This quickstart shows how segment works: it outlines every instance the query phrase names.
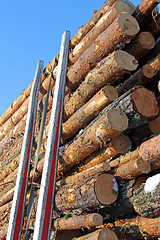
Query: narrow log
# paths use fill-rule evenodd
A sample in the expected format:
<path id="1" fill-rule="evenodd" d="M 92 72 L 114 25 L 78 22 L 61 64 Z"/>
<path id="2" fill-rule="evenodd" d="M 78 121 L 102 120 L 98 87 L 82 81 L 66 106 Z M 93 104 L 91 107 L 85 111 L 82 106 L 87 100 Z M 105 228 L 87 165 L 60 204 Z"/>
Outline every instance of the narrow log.
<path id="1" fill-rule="evenodd" d="M 130 199 L 130 201 L 133 205 L 136 212 L 143 217 L 151 218 L 155 218 L 160 217 L 160 185 L 158 186 L 156 190 L 153 194 L 149 193 L 145 193 L 144 186 L 146 185 L 143 183 L 137 190 L 133 191 L 133 195 Z"/>
<path id="2" fill-rule="evenodd" d="M 15 188 L 12 188 L 12 189 L 2 196 L 0 200 L 0 207 L 13 199 L 14 192 Z"/>
<path id="3" fill-rule="evenodd" d="M 66 177 L 66 178 L 61 180 L 56 183 L 58 187 L 61 186 L 65 185 L 66 184 L 71 184 L 83 181 L 85 179 L 88 177 L 90 177 L 94 175 L 99 174 L 103 172 L 109 171 L 110 170 L 110 166 L 108 162 L 105 162 L 101 163 L 83 171 L 73 175 Z"/>
<path id="4" fill-rule="evenodd" d="M 153 59 L 149 64 L 154 70 L 155 71 L 155 75 L 159 77 L 160 75 L 160 54 L 158 54 L 158 56 Z"/>
<path id="5" fill-rule="evenodd" d="M 118 240 L 117 236 L 116 235 L 111 229 L 104 227 L 104 228 L 91 233 L 81 237 L 75 238 L 72 240 Z"/>
<path id="6" fill-rule="evenodd" d="M 155 134 L 156 134 L 160 133 L 160 116 L 157 117 L 157 118 L 149 122 L 148 125 L 150 129 L 151 132 Z"/>
<path id="7" fill-rule="evenodd" d="M 54 228 L 57 230 L 65 230 L 76 229 L 87 228 L 89 229 L 93 227 L 99 226 L 103 224 L 103 218 L 100 214 L 96 213 L 92 213 L 92 214 L 83 215 L 72 217 L 71 217 L 66 220 L 63 218 L 59 218 L 54 221 Z"/>
<path id="8" fill-rule="evenodd" d="M 87 124 L 97 116 L 102 109 L 108 105 L 118 97 L 118 93 L 117 92 L 112 86 L 108 85 L 107 85 L 104 87 L 95 95 L 83 106 L 64 123 L 62 125 L 62 134 L 61 139 L 62 137 L 62 142 L 69 138 L 74 136 L 80 129 L 86 127 Z"/>
<path id="9" fill-rule="evenodd" d="M 104 13 L 108 11 L 109 8 L 113 5 L 116 0 L 109 0 L 105 2 L 104 3 L 100 9 L 96 12 L 94 14 L 89 20 L 86 24 L 81 27 L 71 40 L 71 48 L 72 48 L 77 44 L 78 44 L 83 37 L 90 31 L 101 17 Z"/>
<path id="10" fill-rule="evenodd" d="M 160 235 L 160 227 L 159 229 L 160 223 L 160 218 L 151 219 L 137 216 L 139 217 L 128 219 L 122 220 L 118 220 L 116 221 L 112 224 L 108 224 L 104 225 L 107 226 L 114 230 L 119 240 L 127 239 L 127 240 L 131 238 L 132 240 L 137 239 L 154 239 L 159 237 Z"/>
<path id="11" fill-rule="evenodd" d="M 132 15 L 137 19 L 138 23 L 142 24 L 146 24 L 150 19 L 151 14 L 154 8 L 159 4 L 159 0 L 141 0 L 141 1 L 136 8 Z"/>
<path id="12" fill-rule="evenodd" d="M 114 202 L 116 201 L 118 194 L 118 189 L 116 180 L 113 175 L 104 173 L 103 174 L 85 179 L 83 182 L 79 182 L 75 184 L 67 185 L 61 187 L 56 194 L 55 198 L 55 202 L 56 206 L 60 211 L 64 211 L 69 210 L 82 208 L 80 209 L 86 209 L 92 207 L 104 205 L 109 205 Z"/>
<path id="13" fill-rule="evenodd" d="M 64 150 L 63 155 L 59 160 L 58 172 L 65 172 L 70 168 L 77 163 L 81 162 L 85 158 L 98 149 L 102 146 L 104 142 L 106 142 L 110 139 L 119 135 L 128 127 L 128 120 L 125 114 L 118 108 L 114 109 L 111 109 L 107 114 L 102 116 L 92 125 L 85 131 L 71 144 Z M 37 168 L 38 170 L 38 165 Z"/>
<path id="14" fill-rule="evenodd" d="M 64 113 L 65 119 L 70 116 L 76 111 L 86 102 L 98 91 L 107 84 L 111 82 L 112 85 L 120 80 L 126 72 L 130 72 L 136 69 L 138 65 L 138 63 L 133 56 L 121 50 L 119 50 L 114 52 L 99 62 L 95 68 L 87 74 L 84 81 L 82 83 L 70 98 L 68 102 L 65 104 L 64 109 Z"/>
<path id="15" fill-rule="evenodd" d="M 136 20 L 130 14 L 126 13 L 122 13 L 107 29 L 100 34 L 90 46 L 81 56 L 78 60 L 69 70 L 67 76 L 68 80 L 66 84 L 67 84 L 68 90 L 75 90 L 81 82 L 82 82 L 89 71 L 94 68 L 94 67 L 101 59 L 105 57 L 116 49 L 118 44 L 122 43 L 125 44 L 125 42 L 129 39 L 133 38 L 139 31 L 139 26 Z M 66 92 L 67 94 L 67 89 Z"/>
<path id="16" fill-rule="evenodd" d="M 159 37 L 160 29 L 160 15 L 159 12 L 156 16 L 152 16 L 151 20 L 149 24 L 148 26 L 147 24 L 147 28 L 152 34 L 155 38 Z"/>
<path id="17" fill-rule="evenodd" d="M 90 168 L 95 167 L 97 164 L 105 162 L 107 160 L 108 163 L 109 161 L 109 160 L 121 154 L 124 154 L 131 150 L 132 146 L 132 144 L 130 140 L 127 136 L 121 134 L 121 135 L 118 136 L 114 138 L 101 149 L 97 151 L 89 156 L 80 164 L 79 171 L 83 171 L 86 170 L 86 171 Z"/>
<path id="18" fill-rule="evenodd" d="M 155 74 L 155 70 L 148 64 L 145 65 L 137 71 L 128 79 L 124 82 L 118 87 L 117 86 L 117 90 L 119 94 L 120 95 L 121 95 L 133 87 L 137 85 L 141 85 L 144 86 L 148 84 L 148 83 L 152 81 L 152 79 Z"/>
<path id="19" fill-rule="evenodd" d="M 128 3 L 124 2 L 120 0 L 120 1 L 115 2 L 115 3 L 99 20 L 94 26 L 82 40 L 78 43 L 70 54 L 69 57 L 71 61 L 71 62 L 75 63 L 84 52 L 89 48 L 92 43 L 103 31 L 107 29 L 118 16 L 123 12 L 127 12 L 131 14 L 132 14 L 132 12 L 131 8 Z"/>
<path id="20" fill-rule="evenodd" d="M 155 45 L 155 40 L 153 36 L 150 32 L 142 32 L 134 39 L 133 40 L 125 50 L 129 53 L 133 55 L 138 61 L 142 59 L 145 55 L 151 51 L 151 49 L 153 49 Z"/>
<path id="21" fill-rule="evenodd" d="M 136 177 L 144 173 L 148 173 L 152 170 L 151 169 L 149 162 L 145 161 L 140 157 L 134 160 L 131 159 L 126 163 L 122 165 L 115 170 L 115 174 L 114 175 L 118 177 L 120 177 L 124 179 L 131 179 Z"/>

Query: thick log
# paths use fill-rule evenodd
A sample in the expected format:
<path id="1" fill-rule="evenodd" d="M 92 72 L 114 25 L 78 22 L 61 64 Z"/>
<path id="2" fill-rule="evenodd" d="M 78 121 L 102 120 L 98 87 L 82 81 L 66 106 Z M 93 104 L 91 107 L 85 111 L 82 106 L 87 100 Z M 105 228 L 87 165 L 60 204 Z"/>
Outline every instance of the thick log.
<path id="1" fill-rule="evenodd" d="M 149 64 L 154 70 L 155 74 L 156 75 L 154 76 L 159 78 L 160 74 L 160 54 L 158 54 L 157 57 L 154 58 Z"/>
<path id="2" fill-rule="evenodd" d="M 132 15 L 137 19 L 138 23 L 142 24 L 146 24 L 150 19 L 151 14 L 154 8 L 158 5 L 160 1 L 158 0 L 141 0 L 141 1 L 136 8 Z"/>
<path id="3" fill-rule="evenodd" d="M 123 179 L 131 179 L 136 177 L 144 173 L 148 173 L 152 170 L 151 169 L 149 162 L 145 161 L 140 157 L 134 160 L 131 159 L 126 163 L 120 166 L 114 171 L 115 173 L 114 175 Z"/>
<path id="4" fill-rule="evenodd" d="M 115 137 L 119 135 L 125 130 L 127 129 L 128 125 L 128 120 L 125 114 L 118 108 L 114 109 L 112 109 L 106 114 L 98 118 L 98 120 L 85 131 L 67 147 L 64 151 L 62 156 L 59 160 L 58 172 L 65 172 L 70 168 L 77 163 L 81 162 L 83 160 L 92 153 L 101 147 L 102 147 L 103 143 L 104 143 Z M 38 170 L 38 165 L 37 168 Z"/>
<path id="5" fill-rule="evenodd" d="M 137 71 L 128 79 L 119 86 L 118 85 L 117 90 L 119 94 L 120 95 L 124 93 L 133 87 L 137 85 L 141 85 L 144 86 L 148 84 L 148 83 L 152 81 L 152 79 L 155 74 L 155 70 L 148 64 L 145 65 Z"/>
<path id="6" fill-rule="evenodd" d="M 71 40 L 71 48 L 72 48 L 77 44 L 78 44 L 83 37 L 90 31 L 101 17 L 104 13 L 108 11 L 109 8 L 113 5 L 116 0 L 109 0 L 107 1 L 106 1 L 98 11 L 94 13 L 94 14 L 89 20 L 86 24 L 81 27 Z"/>
<path id="7" fill-rule="evenodd" d="M 104 205 L 109 205 L 114 202 L 116 201 L 118 194 L 118 186 L 116 180 L 113 175 L 104 173 L 103 174 L 85 179 L 83 182 L 79 182 L 75 184 L 67 185 L 61 187 L 56 194 L 55 199 L 55 203 L 57 208 L 61 211 L 66 211 L 74 209 L 86 209 L 92 207 Z"/>
<path id="8" fill-rule="evenodd" d="M 139 26 L 136 20 L 130 14 L 126 13 L 122 13 L 107 29 L 100 34 L 90 46 L 81 56 L 77 61 L 69 70 L 67 76 L 68 80 L 66 84 L 67 84 L 68 90 L 75 90 L 78 86 L 84 79 L 88 72 L 92 69 L 93 69 L 96 64 L 110 53 L 114 51 L 117 47 L 117 45 L 121 43 L 125 44 L 125 42 L 129 39 L 133 38 L 139 31 Z M 67 94 L 67 89 L 66 92 Z"/>
<path id="9" fill-rule="evenodd" d="M 159 237 L 160 235 L 160 218 L 151 219 L 137 216 L 139 217 L 128 219 L 122 220 L 118 220 L 116 221 L 112 224 L 108 224 L 104 225 L 107 226 L 114 230 L 118 238 L 118 239 L 122 240 L 125 239 L 130 240 L 130 236 L 132 240 L 137 239 L 154 239 Z"/>
<path id="10" fill-rule="evenodd" d="M 69 118 L 66 122 L 62 124 L 62 133 L 61 140 L 62 142 L 69 138 L 73 137 L 79 130 L 85 127 L 86 127 L 87 124 L 97 116 L 102 109 L 108 105 L 118 97 L 118 94 L 116 90 L 112 86 L 108 85 L 107 85 L 104 87 L 96 94 L 84 105 Z"/>
<path id="11" fill-rule="evenodd" d="M 61 239 L 66 240 L 70 240 L 74 238 L 75 237 L 76 238 L 80 236 L 81 236 L 81 234 L 79 230 L 62 230 L 64 231 L 60 231 L 56 232 L 56 235 L 55 240 L 63 240 Z"/>
<path id="12" fill-rule="evenodd" d="M 133 205 L 136 212 L 143 217 L 151 218 L 155 218 L 160 217 L 160 184 L 152 195 L 152 193 L 146 193 L 144 189 L 145 184 L 143 183 L 137 190 L 133 191 L 133 195 L 130 199 L 130 201 Z"/>
<path id="13" fill-rule="evenodd" d="M 61 180 L 56 183 L 58 187 L 61 186 L 65 185 L 66 184 L 71 184 L 83 181 L 85 179 L 94 175 L 99 174 L 103 172 L 109 171 L 110 170 L 110 166 L 108 162 L 104 162 L 102 163 L 101 163 L 97 165 L 95 165 L 95 166 L 85 170 L 73 175 L 69 176 L 64 179 Z"/>
<path id="14" fill-rule="evenodd" d="M 124 154 L 131 150 L 132 146 L 132 144 L 130 140 L 127 136 L 123 135 L 120 135 L 114 138 L 101 149 L 97 151 L 89 156 L 81 163 L 79 167 L 79 171 L 83 171 L 86 170 L 86 171 L 90 168 L 96 167 L 97 164 L 105 162 L 107 160 L 108 163 L 109 161 L 109 160 L 121 154 Z"/>
<path id="15" fill-rule="evenodd" d="M 160 133 L 160 116 L 157 117 L 157 118 L 153 120 L 148 123 L 149 128 L 152 133 L 156 134 Z"/>
<path id="16" fill-rule="evenodd" d="M 133 56 L 121 50 L 119 50 L 114 52 L 99 62 L 95 68 L 87 74 L 84 81 L 82 83 L 70 98 L 68 102 L 65 104 L 64 109 L 64 113 L 65 119 L 70 116 L 76 111 L 86 102 L 99 90 L 107 84 L 109 83 L 113 85 L 113 84 L 117 82 L 123 77 L 126 72 L 130 72 L 136 69 L 138 65 L 138 63 Z"/>
<path id="17" fill-rule="evenodd" d="M 153 36 L 150 32 L 142 32 L 134 39 L 133 40 L 125 50 L 129 53 L 133 55 L 138 61 L 142 59 L 145 55 L 151 51 L 151 49 L 153 49 L 155 45 L 155 40 Z"/>
<path id="18" fill-rule="evenodd" d="M 104 228 L 91 233 L 81 237 L 75 238 L 72 240 L 118 240 L 117 236 L 116 235 L 111 229 L 104 227 Z"/>
<path id="19" fill-rule="evenodd" d="M 124 2 L 120 0 L 121 1 L 117 1 L 100 19 L 88 33 L 75 47 L 70 54 L 69 57 L 71 61 L 71 62 L 75 63 L 84 52 L 89 48 L 92 43 L 103 31 L 107 29 L 118 16 L 123 12 L 127 12 L 131 14 L 132 14 L 132 12 L 131 8 L 128 3 Z"/>
<path id="20" fill-rule="evenodd" d="M 100 214 L 96 213 L 92 213 L 92 214 L 83 215 L 67 218 L 69 219 L 59 218 L 54 221 L 54 228 L 57 230 L 65 230 L 76 229 L 87 228 L 89 229 L 93 227 L 99 226 L 103 224 L 103 218 Z"/>

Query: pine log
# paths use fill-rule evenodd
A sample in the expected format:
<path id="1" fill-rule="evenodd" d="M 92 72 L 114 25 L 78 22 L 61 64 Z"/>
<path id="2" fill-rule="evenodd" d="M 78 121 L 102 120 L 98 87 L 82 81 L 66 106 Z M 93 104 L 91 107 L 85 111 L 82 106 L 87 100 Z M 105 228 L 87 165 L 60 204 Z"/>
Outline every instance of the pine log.
<path id="1" fill-rule="evenodd" d="M 107 85 L 104 87 L 96 94 L 84 105 L 64 123 L 62 125 L 62 137 L 61 135 L 62 142 L 67 139 L 74 136 L 80 129 L 85 127 L 89 122 L 97 116 L 102 109 L 108 105 L 118 97 L 118 93 L 117 92 L 112 86 L 108 85 Z"/>
<path id="2" fill-rule="evenodd" d="M 160 73 L 160 54 L 158 54 L 158 56 L 152 60 L 149 64 L 154 70 L 155 74 L 156 77 L 157 75 L 159 79 Z"/>
<path id="3" fill-rule="evenodd" d="M 152 34 L 155 38 L 159 37 L 160 29 L 160 15 L 159 12 L 156 16 L 152 16 L 151 20 L 149 24 L 148 26 L 147 24 L 147 28 Z"/>
<path id="4" fill-rule="evenodd" d="M 77 163 L 81 162 L 83 160 L 92 153 L 98 149 L 106 142 L 110 139 L 111 139 L 121 134 L 128 126 L 128 120 L 125 114 L 118 108 L 114 109 L 112 109 L 104 115 L 98 118 L 98 120 L 85 131 L 72 143 L 64 150 L 63 155 L 59 160 L 58 172 L 65 172 L 70 168 Z M 37 168 L 38 170 L 38 165 Z"/>
<path id="5" fill-rule="evenodd" d="M 93 214 L 82 215 L 73 217 L 69 217 L 68 219 L 61 218 L 57 218 L 54 222 L 54 228 L 57 230 L 65 230 L 76 229 L 87 228 L 89 229 L 93 227 L 102 225 L 103 223 L 103 218 L 100 214 L 96 213 L 91 213 Z"/>
<path id="6" fill-rule="evenodd" d="M 81 236 L 81 234 L 79 230 L 62 230 L 64 231 L 59 231 L 56 233 L 56 237 L 55 240 L 70 240 L 74 238 L 75 237 L 76 238 Z"/>
<path id="7" fill-rule="evenodd" d="M 5 194 L 1 197 L 0 202 L 0 207 L 13 199 L 14 192 L 15 188 L 14 187 Z"/>
<path id="8" fill-rule="evenodd" d="M 116 235 L 111 229 L 104 227 L 104 228 L 91 233 L 81 237 L 75 238 L 72 240 L 118 240 L 117 236 Z"/>
<path id="9" fill-rule="evenodd" d="M 130 140 L 127 136 L 121 134 L 121 135 L 118 136 L 114 138 L 101 149 L 97 151 L 89 156 L 80 164 L 79 171 L 86 171 L 90 168 L 92 168 L 96 166 L 97 164 L 105 162 L 107 159 L 107 162 L 114 157 L 115 157 L 121 154 L 124 154 L 131 150 L 132 146 L 132 144 Z"/>
<path id="10" fill-rule="evenodd" d="M 131 14 L 132 14 L 132 11 L 128 3 L 124 2 L 120 0 L 120 1 L 115 2 L 115 3 L 99 20 L 94 26 L 82 40 L 78 43 L 70 54 L 69 57 L 71 61 L 71 62 L 75 63 L 84 52 L 89 48 L 92 43 L 103 31 L 107 29 L 118 16 L 123 12 L 127 12 Z"/>
<path id="11" fill-rule="evenodd" d="M 66 84 L 68 88 L 68 90 L 66 90 L 66 93 L 71 90 L 75 90 L 78 86 L 84 79 L 88 72 L 92 69 L 93 69 L 96 64 L 110 53 L 114 51 L 117 47 L 117 45 L 121 43 L 125 44 L 125 42 L 129 39 L 133 38 L 139 31 L 139 26 L 136 20 L 130 14 L 126 13 L 122 13 L 107 29 L 100 34 L 90 46 L 81 56 L 77 61 L 69 70 L 67 76 L 68 80 Z"/>
<path id="12" fill-rule="evenodd" d="M 133 40 L 125 50 L 132 55 L 139 61 L 140 60 L 148 53 L 154 48 L 155 44 L 155 40 L 153 36 L 150 32 L 142 32 L 134 39 Z"/>
<path id="13" fill-rule="evenodd" d="M 113 175 L 104 173 L 103 174 L 85 179 L 83 182 L 79 182 L 75 184 L 66 185 L 61 187 L 57 192 L 55 198 L 55 203 L 57 208 L 61 211 L 66 211 L 74 209 L 86 209 L 92 207 L 104 205 L 109 205 L 114 202 L 116 201 L 118 194 L 118 186 L 116 180 Z"/>
<path id="14" fill-rule="evenodd" d="M 95 165 L 95 166 L 85 170 L 73 175 L 69 176 L 64 179 L 61 180 L 56 183 L 58 187 L 61 186 L 65 185 L 66 184 L 71 184 L 83 181 L 85 179 L 88 177 L 90 177 L 94 175 L 99 174 L 103 172 L 109 171 L 110 170 L 110 166 L 108 162 L 104 162 L 102 163 L 101 163 L 97 165 Z"/>
<path id="15" fill-rule="evenodd" d="M 156 190 L 153 194 L 149 193 L 145 193 L 144 186 L 146 185 L 143 183 L 137 190 L 133 191 L 133 195 L 130 199 L 130 201 L 133 205 L 136 212 L 143 217 L 151 218 L 155 218 L 160 217 L 160 185 L 158 186 Z"/>
<path id="16" fill-rule="evenodd" d="M 132 15 L 137 19 L 138 23 L 143 24 L 143 25 L 147 23 L 150 19 L 151 14 L 154 8 L 158 5 L 160 1 L 158 0 L 141 0 L 141 1 L 136 8 Z"/>
<path id="17" fill-rule="evenodd" d="M 110 227 L 116 234 L 119 240 L 124 240 L 124 239 L 128 240 L 143 239 L 157 239 L 160 235 L 160 218 L 151 219 L 137 216 L 139 217 L 121 220 L 118 220 L 113 223 L 114 224 L 110 223 L 105 224 L 106 227 Z"/>
<path id="18" fill-rule="evenodd" d="M 117 168 L 114 175 L 121 178 L 126 179 L 131 179 L 136 177 L 144 173 L 148 173 L 152 170 L 151 169 L 149 162 L 145 161 L 140 157 L 138 158 L 133 160 L 131 159 L 126 163 L 122 165 Z"/>
<path id="19" fill-rule="evenodd" d="M 71 48 L 72 48 L 77 44 L 78 44 L 83 37 L 91 30 L 101 17 L 104 13 L 108 11 L 109 8 L 113 5 L 116 0 L 109 0 L 105 2 L 104 3 L 100 9 L 96 12 L 94 14 L 85 25 L 82 26 L 71 40 Z"/>
<path id="20" fill-rule="evenodd" d="M 106 84 L 111 83 L 112 85 L 120 80 L 126 72 L 130 72 L 136 69 L 138 65 L 138 64 L 134 57 L 126 52 L 121 50 L 117 50 L 99 62 L 95 68 L 91 71 L 89 72 L 85 78 L 85 79 L 79 87 L 73 94 L 65 105 L 64 108 L 64 113 L 65 119 L 70 116 L 76 111 L 86 102 L 99 90 L 106 85 Z"/>
<path id="21" fill-rule="evenodd" d="M 146 85 L 150 82 L 151 82 L 153 77 L 155 74 L 155 70 L 148 64 L 145 65 L 137 71 L 128 79 L 119 86 L 118 85 L 117 90 L 119 94 L 120 95 L 121 95 L 125 92 L 132 88 L 133 87 L 137 85 L 142 85 L 142 86 Z"/>
<path id="22" fill-rule="evenodd" d="M 160 116 L 157 117 L 157 118 L 149 122 L 148 125 L 150 129 L 151 132 L 155 134 L 156 134 L 160 133 Z"/>

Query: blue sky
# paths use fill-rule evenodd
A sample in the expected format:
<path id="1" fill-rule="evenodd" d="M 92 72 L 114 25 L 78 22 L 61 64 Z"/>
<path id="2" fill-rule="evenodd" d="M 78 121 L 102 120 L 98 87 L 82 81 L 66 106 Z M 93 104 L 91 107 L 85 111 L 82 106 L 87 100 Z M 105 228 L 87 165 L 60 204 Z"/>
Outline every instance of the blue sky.
<path id="1" fill-rule="evenodd" d="M 74 1 L 70 0 L 66 1 L 54 1 L 48 0 L 44 1 L 40 0 L 30 0 L 26 1 L 22 0 L 8 1 L 1 1 L 0 22 L 1 35 L 0 40 L 0 116 L 21 93 L 33 80 L 38 60 L 43 60 L 45 67 L 59 51 L 60 47 L 61 37 L 65 30 L 69 30 L 71 33 L 71 37 L 73 37 L 80 27 L 88 21 L 93 14 L 95 9 L 99 9 L 103 4 L 104 0 L 86 0 Z M 138 1 L 131 1 L 136 5 L 140 2 Z"/>

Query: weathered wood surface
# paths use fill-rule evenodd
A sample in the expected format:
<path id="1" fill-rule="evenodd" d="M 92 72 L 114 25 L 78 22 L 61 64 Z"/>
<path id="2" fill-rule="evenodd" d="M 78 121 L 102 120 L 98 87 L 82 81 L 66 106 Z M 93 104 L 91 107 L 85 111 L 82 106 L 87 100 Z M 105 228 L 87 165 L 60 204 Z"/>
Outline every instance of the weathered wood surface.
<path id="1" fill-rule="evenodd" d="M 159 134 L 160 132 L 160 116 L 157 117 L 157 118 L 149 122 L 148 125 L 151 132 L 155 134 Z"/>
<path id="2" fill-rule="evenodd" d="M 136 8 L 132 15 L 135 17 L 140 24 L 145 24 L 150 20 L 149 16 L 150 17 L 153 10 L 159 3 L 160 1 L 158 0 L 141 0 L 141 1 Z"/>
<path id="3" fill-rule="evenodd" d="M 116 201 L 118 194 L 118 188 L 116 180 L 113 175 L 105 173 L 103 173 L 103 174 L 85 179 L 83 182 L 79 182 L 75 184 L 66 185 L 61 187 L 57 192 L 55 198 L 55 202 L 56 206 L 59 210 L 64 212 L 67 211 L 75 209 L 80 209 L 78 208 L 85 209 L 103 205 L 109 205 L 114 202 Z M 105 190 L 107 187 L 107 191 Z"/>
<path id="4" fill-rule="evenodd" d="M 86 102 L 98 91 L 107 84 L 111 84 L 112 85 L 117 82 L 122 78 L 124 74 L 133 71 L 138 67 L 138 63 L 134 57 L 126 52 L 121 50 L 117 50 L 99 62 L 95 68 L 87 74 L 84 81 L 82 83 L 70 98 L 68 102 L 65 104 L 64 109 L 64 115 L 65 119 L 70 116 L 76 111 Z"/>
<path id="5" fill-rule="evenodd" d="M 152 15 L 151 21 L 150 22 L 148 26 L 147 27 L 147 28 L 152 34 L 155 38 L 159 37 L 160 29 L 160 14 L 159 13 L 155 16 Z"/>
<path id="6" fill-rule="evenodd" d="M 115 3 L 99 20 L 94 26 L 88 33 L 75 47 L 71 52 L 69 56 L 71 62 L 75 63 L 79 58 L 87 49 L 92 43 L 104 30 L 108 28 L 117 17 L 123 12 L 127 12 L 131 14 L 132 12 L 132 10 L 128 3 L 120 0 L 120 1 L 115 2 Z"/>
<path id="7" fill-rule="evenodd" d="M 100 34 L 90 46 L 81 56 L 78 60 L 69 70 L 67 76 L 68 80 L 67 83 L 68 91 L 66 88 L 66 94 L 69 90 L 75 90 L 78 86 L 84 79 L 88 72 L 92 69 L 93 69 L 96 64 L 110 53 L 116 50 L 118 44 L 122 43 L 125 44 L 127 40 L 133 38 L 139 31 L 139 26 L 136 20 L 130 14 L 126 13 L 122 13 L 102 34 Z"/>
<path id="8" fill-rule="evenodd" d="M 54 222 L 53 224 L 55 229 L 60 230 L 65 230 L 76 229 L 87 228 L 89 229 L 93 227 L 102 225 L 103 223 L 103 218 L 100 214 L 96 213 L 91 213 L 93 214 L 82 215 L 73 217 L 69 217 L 68 219 L 61 218 L 57 218 Z"/>

